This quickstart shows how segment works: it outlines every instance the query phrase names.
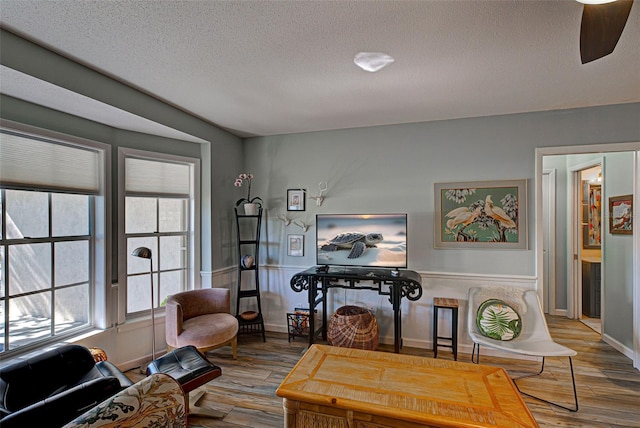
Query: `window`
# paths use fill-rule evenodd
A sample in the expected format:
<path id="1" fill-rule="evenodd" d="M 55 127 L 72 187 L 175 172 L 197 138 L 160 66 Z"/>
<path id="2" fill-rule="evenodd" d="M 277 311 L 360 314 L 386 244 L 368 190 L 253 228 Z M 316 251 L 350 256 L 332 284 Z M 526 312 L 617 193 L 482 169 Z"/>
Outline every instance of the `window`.
<path id="1" fill-rule="evenodd" d="M 96 326 L 101 326 L 106 323 L 104 307 L 96 308 L 96 296 L 104 291 L 104 277 L 97 279 L 98 274 L 105 272 L 106 260 L 94 257 L 98 245 L 104 245 L 104 240 L 97 244 L 96 236 L 105 232 L 104 210 L 96 215 L 96 201 L 103 199 L 100 162 L 104 160 L 104 152 L 91 146 L 83 146 L 3 128 L 0 134 L 0 335 L 0 352 L 9 354 L 35 348 Z M 72 167 L 73 174 L 64 173 Z"/>
<path id="2" fill-rule="evenodd" d="M 124 185 L 123 211 L 124 245 L 121 261 L 126 267 L 126 294 L 121 305 L 122 312 L 128 317 L 144 314 L 151 309 L 151 283 L 153 283 L 154 308 L 160 308 L 167 296 L 192 288 L 194 283 L 194 274 L 195 194 L 194 178 L 197 170 L 198 160 L 157 154 L 121 148 L 120 163 Z M 132 253 L 138 246 L 151 249 L 152 259 L 132 257 Z M 153 282 L 149 275 L 152 268 Z"/>
<path id="3" fill-rule="evenodd" d="M 142 197 L 126 196 L 125 205 L 127 254 L 131 254 L 135 248 L 144 247 L 151 249 L 153 266 L 155 307 L 159 307 L 163 299 L 167 296 L 188 289 L 188 265 L 189 251 L 188 220 L 189 215 L 188 198 L 179 198 L 173 199 L 157 197 Z M 150 309 L 150 262 L 145 259 L 129 257 L 127 267 L 127 315 Z"/>

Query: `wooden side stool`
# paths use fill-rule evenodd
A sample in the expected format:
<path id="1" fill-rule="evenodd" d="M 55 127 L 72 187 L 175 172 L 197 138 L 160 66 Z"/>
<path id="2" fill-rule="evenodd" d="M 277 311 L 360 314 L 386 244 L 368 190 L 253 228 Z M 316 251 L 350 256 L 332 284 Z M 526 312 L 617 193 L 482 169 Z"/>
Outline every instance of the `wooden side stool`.
<path id="1" fill-rule="evenodd" d="M 458 310 L 459 304 L 458 299 L 434 297 L 433 324 L 433 346 L 434 358 L 437 358 L 438 347 L 444 347 L 451 348 L 453 352 L 454 360 L 457 361 L 457 347 L 458 339 L 457 341 L 458 327 Z M 438 336 L 438 315 L 440 309 L 450 309 L 452 318 L 452 332 L 450 337 Z M 439 339 L 447 340 L 451 342 L 446 344 L 439 343 Z"/>

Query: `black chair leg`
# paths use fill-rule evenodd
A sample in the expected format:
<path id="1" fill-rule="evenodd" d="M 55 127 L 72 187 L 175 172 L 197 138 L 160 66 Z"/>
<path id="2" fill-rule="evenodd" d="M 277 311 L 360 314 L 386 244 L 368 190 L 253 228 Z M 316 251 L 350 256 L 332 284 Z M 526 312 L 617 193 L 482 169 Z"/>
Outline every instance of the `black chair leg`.
<path id="1" fill-rule="evenodd" d="M 479 364 L 480 358 L 480 344 L 474 343 L 472 351 L 471 361 L 476 364 Z M 477 348 L 477 358 L 475 357 L 476 353 L 476 346 Z"/>
<path id="2" fill-rule="evenodd" d="M 571 357 L 567 357 L 569 358 L 572 381 L 574 398 L 575 408 L 567 407 L 550 401 L 527 393 L 522 391 L 517 384 L 516 380 L 539 375 L 543 372 L 544 368 L 545 359 L 543 356 L 541 369 L 538 373 L 534 374 L 527 375 L 512 379 L 516 387 L 520 393 L 524 395 L 555 406 L 569 411 L 574 412 L 578 411 L 578 402 L 574 371 Z"/>

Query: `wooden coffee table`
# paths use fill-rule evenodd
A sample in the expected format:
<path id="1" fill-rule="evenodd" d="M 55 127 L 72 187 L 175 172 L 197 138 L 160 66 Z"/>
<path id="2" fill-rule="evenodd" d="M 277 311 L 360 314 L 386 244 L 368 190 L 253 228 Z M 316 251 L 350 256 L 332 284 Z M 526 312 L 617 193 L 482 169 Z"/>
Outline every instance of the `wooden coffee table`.
<path id="1" fill-rule="evenodd" d="M 511 380 L 502 368 L 392 353 L 343 348 L 313 344 L 280 385 L 275 394 L 283 398 L 285 416 L 284 428 L 306 428 L 316 426 L 332 428 L 408 428 L 429 426 L 436 427 L 538 427 L 536 422 Z"/>

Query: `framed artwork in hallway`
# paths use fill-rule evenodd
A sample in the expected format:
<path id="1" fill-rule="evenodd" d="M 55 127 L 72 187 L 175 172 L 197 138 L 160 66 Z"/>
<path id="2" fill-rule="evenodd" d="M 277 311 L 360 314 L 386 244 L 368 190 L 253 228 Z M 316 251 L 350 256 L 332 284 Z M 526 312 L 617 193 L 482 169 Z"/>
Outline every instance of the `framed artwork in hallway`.
<path id="1" fill-rule="evenodd" d="M 609 197 L 609 225 L 611 234 L 633 234 L 633 195 L 625 195 L 623 196 Z"/>

